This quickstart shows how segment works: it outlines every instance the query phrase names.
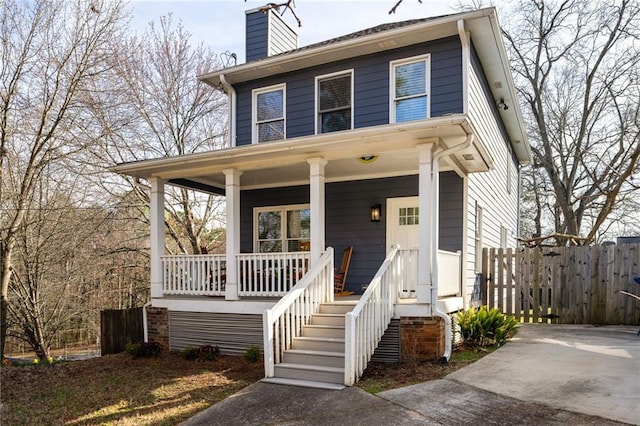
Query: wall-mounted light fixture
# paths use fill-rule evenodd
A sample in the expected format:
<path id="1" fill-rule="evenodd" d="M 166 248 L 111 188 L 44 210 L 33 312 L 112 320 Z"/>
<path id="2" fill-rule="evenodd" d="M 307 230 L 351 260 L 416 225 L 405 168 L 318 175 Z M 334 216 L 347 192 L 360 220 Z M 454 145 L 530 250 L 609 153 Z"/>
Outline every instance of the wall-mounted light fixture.
<path id="1" fill-rule="evenodd" d="M 371 207 L 371 222 L 379 222 L 381 217 L 381 204 L 376 204 L 372 206 Z"/>
<path id="2" fill-rule="evenodd" d="M 508 105 L 505 103 L 504 98 L 500 98 L 500 99 L 497 105 L 498 108 L 506 111 L 507 110 L 509 109 Z"/>

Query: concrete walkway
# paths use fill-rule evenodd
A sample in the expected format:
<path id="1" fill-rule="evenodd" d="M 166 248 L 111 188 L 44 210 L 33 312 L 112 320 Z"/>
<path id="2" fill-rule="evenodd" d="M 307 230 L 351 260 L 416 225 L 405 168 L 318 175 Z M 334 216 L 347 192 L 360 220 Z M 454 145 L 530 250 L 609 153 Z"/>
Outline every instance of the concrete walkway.
<path id="1" fill-rule="evenodd" d="M 374 396 L 354 387 L 339 391 L 320 390 L 262 383 L 252 385 L 186 421 L 185 425 L 402 425 L 434 424 L 455 425 L 475 423 L 505 425 L 618 424 L 614 421 L 640 425 L 640 337 L 636 336 L 637 327 L 603 327 L 547 325 L 525 325 L 519 330 L 517 337 L 503 347 L 475 363 L 449 375 L 444 379 L 384 392 Z"/>

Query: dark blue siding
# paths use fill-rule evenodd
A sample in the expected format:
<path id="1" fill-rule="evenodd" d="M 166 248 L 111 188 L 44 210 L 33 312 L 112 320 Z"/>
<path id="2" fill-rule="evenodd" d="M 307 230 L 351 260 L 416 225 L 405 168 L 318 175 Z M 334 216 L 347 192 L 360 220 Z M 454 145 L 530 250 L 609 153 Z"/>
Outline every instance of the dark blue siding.
<path id="1" fill-rule="evenodd" d="M 268 55 L 268 14 L 257 11 L 246 15 L 246 25 L 245 29 L 246 33 L 246 45 L 245 56 L 247 62 L 267 57 Z"/>
<path id="2" fill-rule="evenodd" d="M 252 89 L 283 83 L 287 83 L 286 116 L 287 138 L 313 135 L 315 119 L 315 76 L 352 69 L 354 70 L 354 126 L 358 128 L 389 124 L 389 79 L 390 61 L 431 53 L 431 117 L 454 113 L 462 113 L 462 63 L 460 42 L 456 36 L 431 42 L 336 62 L 238 85 L 235 87 L 237 94 L 237 145 L 251 144 L 251 93 Z"/>
<path id="3" fill-rule="evenodd" d="M 418 177 L 413 176 L 333 183 L 326 185 L 326 245 L 335 248 L 335 263 L 340 264 L 343 249 L 350 245 L 355 246 L 346 287 L 353 291 L 360 291 L 362 285 L 370 281 L 385 257 L 385 246 L 386 232 L 385 223 L 386 213 L 384 209 L 388 198 L 418 195 Z M 463 190 L 462 179 L 452 172 L 441 173 L 440 182 L 440 248 L 451 251 L 461 250 L 463 242 Z M 247 252 L 253 251 L 253 208 L 274 205 L 300 204 L 309 203 L 309 186 L 297 186 L 284 188 L 246 191 L 241 192 L 241 250 Z M 383 204 L 383 217 L 380 223 L 370 222 L 369 217 L 371 204 Z"/>

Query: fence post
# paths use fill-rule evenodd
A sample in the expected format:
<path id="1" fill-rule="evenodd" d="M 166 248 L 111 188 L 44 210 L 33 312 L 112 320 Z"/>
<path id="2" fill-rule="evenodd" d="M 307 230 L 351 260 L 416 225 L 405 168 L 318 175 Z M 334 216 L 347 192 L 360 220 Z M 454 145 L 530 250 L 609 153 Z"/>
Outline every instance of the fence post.
<path id="1" fill-rule="evenodd" d="M 480 299 L 481 301 L 480 306 L 488 304 L 488 288 L 491 278 L 489 275 L 489 248 L 482 248 L 482 264 L 481 266 L 482 282 Z"/>

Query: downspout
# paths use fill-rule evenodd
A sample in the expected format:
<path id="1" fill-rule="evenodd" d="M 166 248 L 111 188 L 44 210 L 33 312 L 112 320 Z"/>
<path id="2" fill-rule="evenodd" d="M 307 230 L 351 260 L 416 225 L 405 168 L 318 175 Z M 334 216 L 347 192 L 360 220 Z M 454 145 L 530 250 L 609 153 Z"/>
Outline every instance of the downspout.
<path id="1" fill-rule="evenodd" d="M 143 340 L 144 342 L 148 342 L 148 328 L 147 319 L 148 321 L 147 314 L 147 307 L 151 306 L 151 300 L 143 305 Z"/>
<path id="2" fill-rule="evenodd" d="M 431 222 L 432 236 L 431 240 L 432 244 L 431 275 L 431 292 L 432 314 L 443 319 L 445 323 L 445 349 L 443 357 L 447 362 L 449 360 L 452 352 L 452 325 L 451 320 L 447 313 L 439 310 L 437 306 L 438 296 L 438 263 L 437 259 L 439 242 L 439 160 L 461 150 L 465 149 L 471 146 L 474 140 L 474 134 L 468 134 L 464 142 L 434 154 L 432 165 L 432 207 Z"/>
<path id="3" fill-rule="evenodd" d="M 229 117 L 229 126 L 230 126 L 228 134 L 229 134 L 228 147 L 235 147 L 236 143 L 236 117 L 235 113 L 236 105 L 236 92 L 232 85 L 227 82 L 225 77 L 222 73 L 219 77 L 224 90 L 229 96 L 229 109 L 228 113 Z"/>

